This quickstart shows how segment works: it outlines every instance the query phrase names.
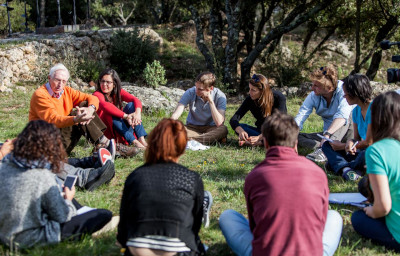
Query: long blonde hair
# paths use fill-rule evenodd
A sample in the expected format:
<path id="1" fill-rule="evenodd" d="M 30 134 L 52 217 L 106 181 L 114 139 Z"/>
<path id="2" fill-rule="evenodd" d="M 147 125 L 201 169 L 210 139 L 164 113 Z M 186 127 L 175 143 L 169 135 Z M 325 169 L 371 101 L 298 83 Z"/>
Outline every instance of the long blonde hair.
<path id="1" fill-rule="evenodd" d="M 258 104 L 261 108 L 265 117 L 271 115 L 272 109 L 272 107 L 274 103 L 274 99 L 272 90 L 266 77 L 260 74 L 254 74 L 249 82 L 251 85 L 261 90 L 261 94 L 258 100 L 257 101 Z"/>

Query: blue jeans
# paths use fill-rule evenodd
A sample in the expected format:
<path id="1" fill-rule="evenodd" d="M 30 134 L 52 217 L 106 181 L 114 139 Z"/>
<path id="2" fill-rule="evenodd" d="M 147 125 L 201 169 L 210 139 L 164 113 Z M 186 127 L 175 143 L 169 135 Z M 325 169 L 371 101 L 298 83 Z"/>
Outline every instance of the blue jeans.
<path id="1" fill-rule="evenodd" d="M 400 244 L 395 240 L 390 232 L 387 227 L 385 221 L 385 217 L 374 219 L 367 216 L 363 210 L 358 210 L 352 214 L 351 219 L 352 225 L 355 231 L 362 236 L 370 239 L 374 242 L 383 245 L 388 248 L 397 251 L 395 252 L 400 252 Z"/>
<path id="2" fill-rule="evenodd" d="M 361 150 L 356 153 L 355 155 L 347 154 L 344 150 L 338 151 L 333 150 L 332 146 L 328 143 L 330 142 L 325 142 L 322 146 L 322 150 L 326 157 L 327 157 L 329 166 L 333 169 L 335 173 L 339 175 L 340 170 L 345 167 L 349 167 L 349 168 L 361 171 L 365 174 L 365 150 Z"/>
<path id="3" fill-rule="evenodd" d="M 113 117 L 113 129 L 126 139 L 129 144 L 133 144 L 132 143 L 135 139 L 134 133 L 135 134 L 137 138 L 148 136 L 142 124 L 138 125 L 137 125 L 133 128 L 124 120 L 120 118 Z M 135 106 L 133 102 L 131 102 L 127 104 L 123 110 L 124 113 L 129 114 L 134 113 L 135 111 Z"/>
<path id="4" fill-rule="evenodd" d="M 236 255 L 243 256 L 252 256 L 252 245 L 253 235 L 249 227 L 248 221 L 242 214 L 230 209 L 222 213 L 219 219 L 219 224 L 222 232 L 229 246 Z M 324 255 L 328 256 L 332 256 L 336 250 L 339 244 L 342 230 L 343 222 L 341 216 L 337 211 L 329 210 L 326 221 L 322 239 Z"/>
<path id="5" fill-rule="evenodd" d="M 249 136 L 257 136 L 261 134 L 261 131 L 257 129 L 257 128 L 246 124 L 240 123 L 239 125 L 246 131 Z"/>

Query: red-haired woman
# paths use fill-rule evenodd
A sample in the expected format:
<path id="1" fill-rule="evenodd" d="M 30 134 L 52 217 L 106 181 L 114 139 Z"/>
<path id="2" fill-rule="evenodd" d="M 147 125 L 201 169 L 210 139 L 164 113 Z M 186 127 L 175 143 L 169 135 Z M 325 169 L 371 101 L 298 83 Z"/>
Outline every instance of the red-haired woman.
<path id="1" fill-rule="evenodd" d="M 281 92 L 271 89 L 267 78 L 260 74 L 254 74 L 249 82 L 249 95 L 229 121 L 232 128 L 239 136 L 240 145 L 244 144 L 253 146 L 262 144 L 261 126 L 263 123 L 266 117 L 272 114 L 273 110 L 277 109 L 283 113 L 287 113 L 286 98 Z M 249 110 L 256 119 L 255 127 L 239 122 Z"/>
<path id="2" fill-rule="evenodd" d="M 189 170 L 185 167 L 177 163 L 179 158 L 184 152 L 187 141 L 187 134 L 183 124 L 180 120 L 162 119 L 148 137 L 148 146 L 145 155 L 145 164 L 131 173 L 126 180 L 121 203 L 117 240 L 126 250 L 124 255 L 176 255 L 176 253 L 194 253 L 192 255 L 201 255 L 204 251 L 204 247 L 201 242 L 198 235 L 201 226 L 203 214 L 203 201 L 204 193 L 202 180 L 199 174 Z"/>

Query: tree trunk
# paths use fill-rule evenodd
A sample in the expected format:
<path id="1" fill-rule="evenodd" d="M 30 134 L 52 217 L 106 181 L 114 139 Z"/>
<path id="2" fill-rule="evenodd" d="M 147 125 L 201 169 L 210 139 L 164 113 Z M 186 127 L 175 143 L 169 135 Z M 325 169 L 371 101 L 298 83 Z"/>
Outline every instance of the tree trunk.
<path id="1" fill-rule="evenodd" d="M 307 10 L 308 5 L 301 4 L 294 8 L 290 14 L 285 18 L 281 24 L 270 31 L 255 47 L 246 59 L 242 62 L 241 67 L 241 77 L 239 90 L 243 91 L 247 85 L 247 81 L 249 78 L 250 70 L 253 65 L 255 61 L 268 44 L 274 40 L 281 37 L 285 33 L 290 31 L 302 24 L 322 10 L 331 4 L 334 0 L 327 0 L 317 4 L 312 8 Z"/>
<path id="2" fill-rule="evenodd" d="M 336 26 L 329 29 L 328 30 L 326 35 L 325 36 L 317 46 L 313 50 L 308 56 L 303 58 L 304 62 L 305 63 L 309 62 L 313 57 L 315 53 L 321 50 L 323 46 L 327 41 L 330 37 L 330 36 L 334 34 L 337 27 L 338 26 Z M 299 61 L 302 61 L 300 58 Z M 299 64 L 300 66 L 300 63 Z"/>
<path id="3" fill-rule="evenodd" d="M 206 66 L 209 71 L 215 73 L 214 60 L 205 42 L 201 20 L 201 19 L 197 10 L 193 5 L 191 5 L 188 7 L 192 15 L 192 19 L 194 20 L 196 29 L 196 44 L 200 51 L 204 57 L 206 62 Z"/>
<path id="4" fill-rule="evenodd" d="M 390 16 L 387 20 L 387 21 L 383 26 L 379 28 L 378 32 L 374 40 L 375 41 L 375 45 L 374 46 L 364 58 L 360 63 L 360 67 L 364 65 L 370 58 L 372 56 L 373 60 L 371 62 L 369 67 L 367 71 L 367 76 L 371 79 L 369 80 L 373 80 L 376 74 L 376 72 L 379 67 L 382 53 L 378 53 L 377 50 L 379 46 L 379 43 L 386 38 L 390 38 L 394 33 L 400 25 L 399 22 L 395 16 Z"/>
<path id="5" fill-rule="evenodd" d="M 366 73 L 366 76 L 372 81 L 376 75 L 377 72 L 379 68 L 382 57 L 382 50 L 379 50 L 375 52 L 372 57 L 371 63 Z"/>
<path id="6" fill-rule="evenodd" d="M 40 25 L 41 27 L 45 27 L 46 17 L 45 13 L 46 9 L 45 11 L 46 7 L 45 9 L 46 0 L 41 0 L 40 3 Z"/>
<path id="7" fill-rule="evenodd" d="M 222 36 L 223 24 L 222 18 L 220 13 L 221 7 L 218 0 L 213 0 L 210 12 L 210 26 L 212 38 L 212 47 L 215 58 L 216 64 L 215 71 L 218 78 L 223 77 L 223 69 L 225 61 L 225 54 L 223 46 Z"/>
<path id="8" fill-rule="evenodd" d="M 303 41 L 302 49 L 302 53 L 304 57 L 307 51 L 308 45 L 312 37 L 312 36 L 318 28 L 318 23 L 314 21 L 309 21 L 307 25 L 307 32 L 305 37 Z"/>
<path id="9" fill-rule="evenodd" d="M 234 88 L 237 82 L 237 47 L 239 40 L 240 16 L 241 0 L 238 0 L 234 7 L 230 0 L 225 0 L 225 8 L 228 25 L 228 30 L 227 28 L 228 35 L 228 39 L 227 44 L 225 48 L 225 52 L 226 64 L 224 70 L 224 76 L 223 83 L 228 84 L 230 88 Z"/>
<path id="10" fill-rule="evenodd" d="M 267 11 L 265 15 L 265 10 L 264 1 L 261 1 L 262 15 L 260 22 L 258 25 L 256 32 L 256 34 L 255 45 L 256 45 L 261 41 L 262 33 L 262 32 L 267 21 L 270 21 L 271 27 L 272 28 L 273 27 L 273 23 L 272 18 L 273 11 L 276 7 L 278 3 L 278 1 L 276 0 L 272 0 L 271 3 L 270 3 Z"/>
<path id="11" fill-rule="evenodd" d="M 360 22 L 361 22 L 360 18 L 360 14 L 361 10 L 362 0 L 357 0 L 356 3 L 356 9 L 357 7 L 356 14 L 356 26 L 355 37 L 356 43 L 355 41 L 356 49 L 356 53 L 355 57 L 354 68 L 353 72 L 355 73 L 359 73 L 360 69 L 360 65 L 359 64 L 361 51 L 360 44 Z"/>

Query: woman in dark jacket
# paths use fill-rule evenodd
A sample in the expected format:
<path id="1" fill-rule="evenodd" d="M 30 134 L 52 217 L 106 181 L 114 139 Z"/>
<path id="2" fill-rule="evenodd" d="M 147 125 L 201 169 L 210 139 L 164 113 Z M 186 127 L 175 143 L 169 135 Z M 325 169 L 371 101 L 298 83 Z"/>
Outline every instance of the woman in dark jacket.
<path id="1" fill-rule="evenodd" d="M 198 236 L 202 222 L 203 212 L 203 201 L 204 193 L 202 180 L 199 174 L 189 170 L 185 167 L 177 163 L 179 158 L 184 152 L 187 141 L 187 133 L 181 121 L 169 119 L 163 119 L 153 130 L 148 137 L 148 145 L 145 155 L 145 164 L 131 173 L 126 180 L 121 203 L 117 240 L 126 250 L 124 255 L 174 255 L 178 253 L 185 255 L 200 255 L 204 253 L 204 248 Z"/>
<path id="2" fill-rule="evenodd" d="M 281 92 L 273 90 L 271 88 L 266 77 L 260 74 L 254 74 L 249 82 L 249 95 L 229 121 L 232 128 L 239 136 L 239 145 L 252 145 L 250 146 L 262 145 L 261 125 L 263 124 L 265 118 L 271 114 L 276 109 L 284 113 L 287 113 L 286 98 Z M 256 119 L 255 127 L 239 122 L 249 110 Z"/>

